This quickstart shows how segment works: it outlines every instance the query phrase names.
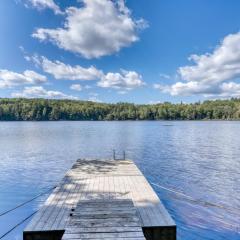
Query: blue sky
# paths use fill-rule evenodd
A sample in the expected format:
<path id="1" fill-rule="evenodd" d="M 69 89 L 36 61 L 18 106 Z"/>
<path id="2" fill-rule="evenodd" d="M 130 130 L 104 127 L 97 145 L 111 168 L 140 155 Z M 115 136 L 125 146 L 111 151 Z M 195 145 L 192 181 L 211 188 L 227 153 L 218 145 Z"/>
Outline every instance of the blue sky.
<path id="1" fill-rule="evenodd" d="M 194 102 L 200 100 L 221 98 L 240 97 L 240 2 L 235 0 L 144 0 L 118 0 L 114 1 L 106 0 L 84 0 L 80 1 L 72 0 L 65 1 L 55 0 L 0 0 L 0 97 L 22 97 L 67 98 L 108 102 L 115 102 L 154 103 L 166 101 L 177 102 Z"/>

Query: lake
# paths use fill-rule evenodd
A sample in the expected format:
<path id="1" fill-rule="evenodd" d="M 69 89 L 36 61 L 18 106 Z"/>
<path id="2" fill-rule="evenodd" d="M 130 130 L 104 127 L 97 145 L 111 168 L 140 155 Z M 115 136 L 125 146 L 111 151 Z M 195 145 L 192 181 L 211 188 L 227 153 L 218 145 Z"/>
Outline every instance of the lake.
<path id="1" fill-rule="evenodd" d="M 112 149 L 116 149 L 120 157 L 122 149 L 126 151 L 127 158 L 132 158 L 150 182 L 154 184 L 153 187 L 176 222 L 178 227 L 178 239 L 202 239 L 206 240 L 211 239 L 240 239 L 240 143 L 240 122 L 202 121 L 170 122 L 158 121 L 92 122 L 0 122 L 0 213 L 17 205 L 27 200 L 57 184 L 72 165 L 79 158 L 112 158 Z M 16 224 L 36 210 L 46 200 L 46 195 L 7 215 L 0 217 L 0 236 Z M 23 228 L 27 225 L 27 221 L 3 239 L 8 240 L 21 240 Z M 191 198 L 176 194 L 160 187 L 162 186 L 185 194 Z M 218 205 L 210 205 L 205 202 L 210 202 Z"/>

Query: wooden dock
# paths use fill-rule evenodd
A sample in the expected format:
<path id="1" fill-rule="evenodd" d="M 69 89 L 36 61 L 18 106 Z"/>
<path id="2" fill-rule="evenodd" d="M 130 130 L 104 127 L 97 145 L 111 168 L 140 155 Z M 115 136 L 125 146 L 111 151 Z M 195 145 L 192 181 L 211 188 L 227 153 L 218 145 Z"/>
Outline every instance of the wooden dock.
<path id="1" fill-rule="evenodd" d="M 153 240 L 176 240 L 176 225 L 170 216 L 154 191 L 141 172 L 133 162 L 129 160 L 78 160 L 68 172 L 60 183 L 49 197 L 43 206 L 34 217 L 24 231 L 23 236 L 24 240 L 52 240 L 109 239 L 119 239 L 138 240 L 142 239 Z"/>

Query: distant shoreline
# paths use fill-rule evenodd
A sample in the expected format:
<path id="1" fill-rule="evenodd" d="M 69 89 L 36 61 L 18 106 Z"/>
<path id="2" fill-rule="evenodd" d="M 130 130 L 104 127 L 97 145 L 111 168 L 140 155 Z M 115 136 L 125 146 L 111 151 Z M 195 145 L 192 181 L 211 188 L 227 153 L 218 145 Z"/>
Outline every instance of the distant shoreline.
<path id="1" fill-rule="evenodd" d="M 106 103 L 99 103 L 86 101 L 66 100 L 34 99 L 16 98 L 2 98 L 0 101 L 0 121 L 240 121 L 240 99 L 222 100 L 216 100 L 186 104 L 185 103 L 173 104 L 168 102 L 156 104 L 146 104 L 118 103 L 114 104 Z"/>
<path id="2" fill-rule="evenodd" d="M 172 122 L 240 122 L 240 119 L 213 119 L 187 120 L 163 120 L 159 119 L 161 120 L 0 120 L 0 122 L 34 122 L 32 123 L 39 122 L 167 122 L 171 123 Z"/>

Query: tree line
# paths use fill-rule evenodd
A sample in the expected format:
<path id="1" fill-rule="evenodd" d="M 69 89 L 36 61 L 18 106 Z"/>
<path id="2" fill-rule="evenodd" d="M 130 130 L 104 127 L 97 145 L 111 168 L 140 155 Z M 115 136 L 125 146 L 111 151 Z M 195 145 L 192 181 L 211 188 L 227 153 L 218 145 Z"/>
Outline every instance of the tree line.
<path id="1" fill-rule="evenodd" d="M 117 103 L 115 104 L 99 103 L 87 101 L 65 100 L 35 99 L 13 98 L 2 98 L 0 101 L 0 121 L 46 121 L 69 120 L 240 120 L 240 99 L 220 100 L 216 100 L 200 102 L 188 104 L 181 103 L 177 104 L 173 104 L 168 102 L 148 105 L 139 105 L 128 103 Z"/>

